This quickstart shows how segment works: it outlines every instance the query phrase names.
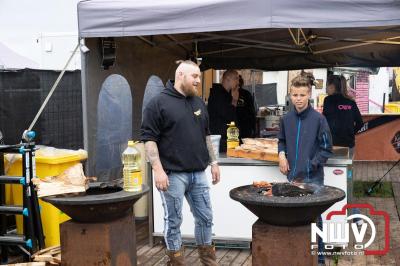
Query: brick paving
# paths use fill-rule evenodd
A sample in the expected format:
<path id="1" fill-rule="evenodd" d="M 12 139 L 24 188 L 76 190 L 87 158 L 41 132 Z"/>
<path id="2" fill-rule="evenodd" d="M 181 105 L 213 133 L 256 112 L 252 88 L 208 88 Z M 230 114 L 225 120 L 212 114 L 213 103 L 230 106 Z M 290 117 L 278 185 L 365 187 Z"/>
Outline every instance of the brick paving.
<path id="1" fill-rule="evenodd" d="M 384 161 L 380 162 L 378 161 L 374 162 L 366 161 L 355 161 L 353 164 L 353 173 L 354 171 L 353 179 L 357 181 L 374 181 L 379 178 L 383 176 L 396 162 L 388 162 Z M 400 182 L 400 162 L 385 176 L 384 181 Z"/>

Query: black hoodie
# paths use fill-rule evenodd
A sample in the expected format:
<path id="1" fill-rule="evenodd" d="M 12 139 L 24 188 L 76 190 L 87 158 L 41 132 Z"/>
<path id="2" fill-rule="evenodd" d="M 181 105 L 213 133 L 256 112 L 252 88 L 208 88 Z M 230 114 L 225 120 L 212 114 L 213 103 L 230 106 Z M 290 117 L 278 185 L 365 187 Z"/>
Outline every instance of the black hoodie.
<path id="1" fill-rule="evenodd" d="M 209 162 L 209 157 L 206 142 L 206 136 L 210 134 L 208 125 L 209 121 L 208 114 L 204 102 L 198 97 L 186 97 L 178 92 L 174 87 L 171 81 L 168 81 L 164 90 L 150 101 L 144 110 L 140 137 L 142 141 L 155 141 L 158 147 L 161 163 L 165 171 L 188 172 L 201 171 L 205 169 Z"/>
<path id="2" fill-rule="evenodd" d="M 340 94 L 334 94 L 325 98 L 324 102 L 323 113 L 329 125 L 331 132 L 333 140 L 333 145 L 348 147 L 352 148 L 355 144 L 355 134 L 360 130 L 363 125 L 363 121 L 359 110 L 356 104 L 353 100 L 346 98 Z"/>
<path id="3" fill-rule="evenodd" d="M 230 92 L 227 92 L 221 84 L 214 84 L 213 88 L 210 91 L 210 95 L 208 101 L 208 111 L 210 115 L 210 131 L 212 134 L 221 135 L 220 144 L 220 152 L 226 152 L 227 148 L 227 132 L 228 124 L 233 121 L 237 124 L 236 109 L 232 104 L 232 97 Z"/>

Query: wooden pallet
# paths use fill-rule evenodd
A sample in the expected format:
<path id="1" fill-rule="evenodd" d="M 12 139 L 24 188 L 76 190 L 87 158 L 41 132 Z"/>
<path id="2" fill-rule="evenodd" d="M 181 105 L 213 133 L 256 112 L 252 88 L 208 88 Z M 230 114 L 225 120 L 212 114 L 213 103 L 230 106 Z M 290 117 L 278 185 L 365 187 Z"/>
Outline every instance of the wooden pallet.
<path id="1" fill-rule="evenodd" d="M 234 149 L 227 149 L 227 156 L 230 157 L 244 158 L 251 159 L 268 161 L 279 162 L 279 160 L 278 153 L 273 152 L 269 152 L 258 150 L 254 150 Z"/>

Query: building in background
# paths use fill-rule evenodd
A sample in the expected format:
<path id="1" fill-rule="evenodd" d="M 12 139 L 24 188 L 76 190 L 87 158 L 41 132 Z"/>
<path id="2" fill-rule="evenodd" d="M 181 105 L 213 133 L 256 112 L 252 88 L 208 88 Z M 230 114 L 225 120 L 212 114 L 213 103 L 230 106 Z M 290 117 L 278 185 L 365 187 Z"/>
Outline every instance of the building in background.
<path id="1" fill-rule="evenodd" d="M 12 1 L 14 0 L 2 0 L 0 3 L 0 16 L 2 19 L 0 26 L 0 42 L 13 52 L 38 64 L 34 69 L 62 70 L 64 66 L 78 42 L 77 24 L 77 4 L 80 0 L 42 0 L 38 1 L 24 0 Z M 73 70 L 80 69 L 80 60 L 78 51 L 67 70 Z M 21 66 L 20 68 L 32 68 L 28 63 L 25 67 Z"/>

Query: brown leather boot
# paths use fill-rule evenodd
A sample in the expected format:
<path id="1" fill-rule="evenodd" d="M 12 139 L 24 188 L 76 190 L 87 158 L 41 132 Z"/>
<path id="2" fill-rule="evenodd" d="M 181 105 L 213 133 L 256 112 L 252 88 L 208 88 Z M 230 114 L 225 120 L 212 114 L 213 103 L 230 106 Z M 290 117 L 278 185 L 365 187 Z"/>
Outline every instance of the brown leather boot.
<path id="1" fill-rule="evenodd" d="M 180 250 L 176 251 L 171 251 L 167 250 L 166 253 L 168 255 L 169 259 L 168 263 L 167 261 L 167 266 L 185 266 L 184 253 L 184 247 L 182 246 Z"/>
<path id="2" fill-rule="evenodd" d="M 216 261 L 215 249 L 215 245 L 201 245 L 203 246 L 198 246 L 198 251 L 201 263 L 206 266 L 217 266 L 218 264 Z"/>

